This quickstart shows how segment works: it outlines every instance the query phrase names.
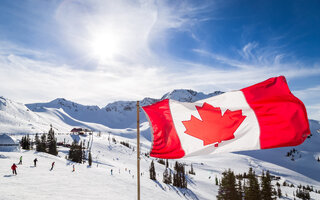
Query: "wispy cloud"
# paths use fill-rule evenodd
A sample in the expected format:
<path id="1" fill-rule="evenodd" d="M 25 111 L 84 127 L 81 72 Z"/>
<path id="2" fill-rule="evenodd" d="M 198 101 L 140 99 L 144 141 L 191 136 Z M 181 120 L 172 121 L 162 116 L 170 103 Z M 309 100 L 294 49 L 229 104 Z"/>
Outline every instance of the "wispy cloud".
<path id="1" fill-rule="evenodd" d="M 199 5 L 184 1 L 173 2 L 163 1 L 83 1 L 73 0 L 61 2 L 54 13 L 55 29 L 60 28 L 54 32 L 59 40 L 60 53 L 54 54 L 39 50 L 23 47 L 8 41 L 0 41 L 0 94 L 25 103 L 40 101 L 48 101 L 58 97 L 64 97 L 85 104 L 95 104 L 102 106 L 116 100 L 137 100 L 147 96 L 158 98 L 168 91 L 179 88 L 186 88 L 206 92 L 236 90 L 264 80 L 273 76 L 285 75 L 291 81 L 297 78 L 320 75 L 320 66 L 307 66 L 302 62 L 291 58 L 290 54 L 277 46 L 264 46 L 258 42 L 253 40 L 234 50 L 234 55 L 217 53 L 213 50 L 209 50 L 200 47 L 193 50 L 193 54 L 208 59 L 212 64 L 197 62 L 186 57 L 177 59 L 168 55 L 167 48 L 172 32 L 185 32 L 197 43 L 204 43 L 203 39 L 191 28 L 200 22 L 208 20 L 206 13 L 215 9 L 212 2 Z M 318 113 L 318 104 L 309 101 L 314 89 L 296 91 L 298 97 L 306 101 L 313 113 Z"/>
<path id="2" fill-rule="evenodd" d="M 118 1 L 74 1 L 64 1 L 58 8 L 54 16 L 61 28 L 61 35 L 71 48 L 87 59 L 99 59 L 99 68 L 107 68 L 111 65 L 125 64 L 129 66 L 130 64 L 135 63 L 145 64 L 147 68 L 151 64 L 155 64 L 160 58 L 156 55 L 166 52 L 154 52 L 152 46 L 160 46 L 165 51 L 168 34 L 169 30 L 178 30 L 180 31 L 187 30 L 186 26 L 190 26 L 203 18 L 198 17 L 199 13 L 207 12 L 208 6 L 207 4 L 196 5 L 189 2 L 148 1 L 128 1 L 124 0 Z M 101 50 L 106 53 L 102 56 L 93 54 L 103 54 L 103 52 L 95 52 Z"/>
<path id="3" fill-rule="evenodd" d="M 307 108 L 307 110 L 309 118 L 314 119 L 320 119 L 320 102 L 320 85 L 316 85 L 318 86 L 308 88 L 301 90 L 297 90 L 293 91 L 293 95 L 294 94 L 304 102 Z"/>

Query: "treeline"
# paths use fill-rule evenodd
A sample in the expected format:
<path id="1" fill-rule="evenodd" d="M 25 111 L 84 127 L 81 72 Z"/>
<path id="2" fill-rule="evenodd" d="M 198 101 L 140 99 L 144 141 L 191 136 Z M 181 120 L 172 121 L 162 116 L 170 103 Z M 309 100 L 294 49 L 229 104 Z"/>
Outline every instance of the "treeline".
<path id="1" fill-rule="evenodd" d="M 22 149 L 24 149 L 28 150 L 33 149 L 34 143 L 36 147 L 36 151 L 48 153 L 56 156 L 58 154 L 57 147 L 57 139 L 55 138 L 55 134 L 51 124 L 48 134 L 44 133 L 42 134 L 40 138 L 39 139 L 39 135 L 37 133 L 35 136 L 34 142 L 31 141 L 29 135 L 23 136 L 20 143 Z"/>
<path id="2" fill-rule="evenodd" d="M 163 159 L 159 159 L 158 162 L 159 163 L 165 165 L 166 167 L 163 173 L 163 179 L 162 181 L 166 184 L 171 184 L 174 186 L 182 188 L 187 188 L 187 175 L 185 169 L 185 164 L 181 163 L 180 163 L 176 161 L 174 166 L 174 170 L 170 169 L 169 166 L 168 160 L 164 161 Z M 154 162 L 152 159 L 149 170 L 150 174 L 150 179 L 155 180 L 156 180 L 156 174 L 155 169 Z M 191 170 L 195 175 L 195 173 L 192 166 Z"/>
<path id="3" fill-rule="evenodd" d="M 50 125 L 50 129 L 47 134 L 43 133 L 40 137 L 37 133 L 34 138 L 34 141 L 31 141 L 29 135 L 23 136 L 20 142 L 21 148 L 24 149 L 29 150 L 33 149 L 35 144 L 35 150 L 39 152 L 43 152 L 48 153 L 54 155 L 58 155 L 57 143 L 57 139 L 55 137 L 55 133 L 52 127 L 52 125 Z M 70 146 L 70 147 L 68 155 L 66 158 L 74 162 L 80 163 L 84 163 L 86 159 L 85 146 L 82 142 L 78 143 L 75 139 Z M 92 151 L 88 152 L 88 163 L 90 167 L 92 164 L 92 157 L 91 152 Z M 125 146 L 129 145 L 126 142 Z"/>
<path id="4" fill-rule="evenodd" d="M 231 200 L 229 199 L 238 200 L 257 200 L 255 199 L 264 200 L 271 200 L 283 197 L 283 196 L 279 182 L 274 185 L 272 184 L 272 180 L 278 180 L 279 177 L 275 177 L 270 175 L 269 171 L 265 172 L 263 171 L 259 181 L 258 177 L 251 167 L 247 173 L 235 175 L 234 172 L 230 169 L 222 173 L 222 177 L 219 181 L 216 177 L 216 185 L 219 185 L 218 195 L 216 196 L 218 200 Z M 300 185 L 294 194 L 294 196 L 304 200 L 310 200 L 310 192 L 314 191 L 312 186 L 302 186 Z M 295 187 L 293 184 L 289 184 L 284 181 L 283 186 L 291 187 Z"/>
<path id="5" fill-rule="evenodd" d="M 229 199 L 240 200 L 244 199 L 245 200 L 254 200 L 258 199 L 265 200 L 271 200 L 276 198 L 276 196 L 281 197 L 282 194 L 279 186 L 277 190 L 275 190 L 271 182 L 271 176 L 268 170 L 265 174 L 263 171 L 261 178 L 261 184 L 259 184 L 259 181 L 252 168 L 250 168 L 248 173 L 240 174 L 236 176 L 230 169 L 222 173 L 222 177 L 219 182 L 219 186 L 218 195 L 216 196 L 218 200 L 225 200 Z M 216 185 L 218 182 L 216 178 Z"/>

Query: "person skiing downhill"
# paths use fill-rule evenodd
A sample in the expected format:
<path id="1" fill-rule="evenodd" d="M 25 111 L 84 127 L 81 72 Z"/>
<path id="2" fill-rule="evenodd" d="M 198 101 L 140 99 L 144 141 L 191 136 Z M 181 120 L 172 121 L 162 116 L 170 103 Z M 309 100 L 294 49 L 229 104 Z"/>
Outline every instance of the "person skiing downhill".
<path id="1" fill-rule="evenodd" d="M 12 173 L 16 175 L 17 175 L 16 169 L 17 167 L 14 162 L 12 166 L 11 165 Z"/>
<path id="2" fill-rule="evenodd" d="M 20 165 L 21 164 L 22 166 L 22 156 L 20 156 L 20 160 L 18 164 Z"/>
<path id="3" fill-rule="evenodd" d="M 54 167 L 55 162 L 52 162 L 52 166 L 50 170 L 52 171 Z"/>
<path id="4" fill-rule="evenodd" d="M 38 161 L 36 157 L 34 160 L 34 167 L 36 167 L 36 162 Z"/>

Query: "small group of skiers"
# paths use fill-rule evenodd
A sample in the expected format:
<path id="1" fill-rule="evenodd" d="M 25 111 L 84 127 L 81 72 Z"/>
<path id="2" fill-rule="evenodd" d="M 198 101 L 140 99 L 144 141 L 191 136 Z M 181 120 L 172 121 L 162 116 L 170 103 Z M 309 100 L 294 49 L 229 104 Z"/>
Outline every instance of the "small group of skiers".
<path id="1" fill-rule="evenodd" d="M 11 167 L 11 168 L 13 175 L 17 175 L 17 170 L 16 172 L 17 166 L 14 162 L 12 166 Z M 33 161 L 34 163 L 34 167 L 36 167 L 37 161 L 38 161 L 36 157 Z M 18 165 L 22 165 L 22 157 L 21 155 L 19 161 Z M 52 171 L 54 167 L 55 163 L 56 162 L 52 162 L 51 168 L 50 171 Z M 73 166 L 73 171 L 75 170 Z"/>
<path id="2" fill-rule="evenodd" d="M 13 175 L 17 175 L 17 170 L 16 172 L 17 166 L 14 162 L 12 166 L 11 167 L 11 168 Z M 19 161 L 18 165 L 22 165 L 22 157 L 21 155 Z"/>

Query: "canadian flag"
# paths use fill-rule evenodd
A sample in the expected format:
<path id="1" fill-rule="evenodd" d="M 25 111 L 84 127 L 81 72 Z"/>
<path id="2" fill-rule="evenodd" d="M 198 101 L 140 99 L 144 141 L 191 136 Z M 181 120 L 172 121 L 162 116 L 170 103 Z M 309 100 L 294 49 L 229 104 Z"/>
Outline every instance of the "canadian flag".
<path id="1" fill-rule="evenodd" d="M 192 103 L 185 103 L 167 99 L 163 100 L 151 105 L 143 107 L 150 123 L 153 136 L 153 143 L 150 155 L 154 157 L 170 159 L 224 152 L 230 152 L 248 150 L 264 149 L 288 146 L 295 146 L 303 143 L 310 133 L 309 125 L 306 110 L 304 104 L 290 92 L 284 76 L 272 78 L 265 81 L 249 87 L 236 91 L 229 92 Z"/>

